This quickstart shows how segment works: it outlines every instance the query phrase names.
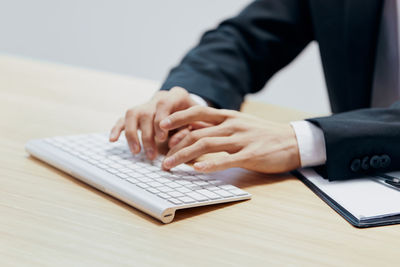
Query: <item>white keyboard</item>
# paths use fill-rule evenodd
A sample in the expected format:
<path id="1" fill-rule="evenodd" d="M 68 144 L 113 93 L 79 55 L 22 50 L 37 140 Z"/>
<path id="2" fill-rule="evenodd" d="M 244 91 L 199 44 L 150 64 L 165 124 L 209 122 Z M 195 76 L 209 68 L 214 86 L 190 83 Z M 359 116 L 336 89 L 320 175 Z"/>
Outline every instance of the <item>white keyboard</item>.
<path id="1" fill-rule="evenodd" d="M 123 136 L 117 143 L 109 143 L 107 134 L 87 134 L 82 135 L 48 138 L 29 141 L 26 146 L 26 150 L 34 156 L 119 199 L 149 214 L 165 223 L 171 222 L 176 214 L 174 210 L 193 207 L 242 200 L 251 198 L 250 194 L 230 184 L 225 184 L 211 176 L 197 173 L 190 167 L 183 164 L 168 172 L 161 169 L 162 157 L 160 156 L 153 161 L 146 160 L 144 153 L 132 155 Z"/>

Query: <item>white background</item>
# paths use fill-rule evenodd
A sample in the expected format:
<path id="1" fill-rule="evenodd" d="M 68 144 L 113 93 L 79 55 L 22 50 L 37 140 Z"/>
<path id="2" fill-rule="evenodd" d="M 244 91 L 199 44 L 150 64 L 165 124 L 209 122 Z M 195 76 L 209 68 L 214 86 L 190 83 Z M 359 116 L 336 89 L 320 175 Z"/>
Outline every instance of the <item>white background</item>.
<path id="1" fill-rule="evenodd" d="M 56 1 L 52 0 L 0 0 L 0 52 L 60 63 L 108 71 L 161 81 L 165 78 L 169 68 L 178 63 L 186 51 L 196 44 L 202 32 L 215 26 L 223 19 L 235 14 L 249 2 L 248 0 L 143 0 L 115 0 L 111 1 L 85 0 Z M 318 114 L 330 112 L 319 56 L 317 44 L 312 43 L 291 65 L 273 77 L 262 92 L 249 97 L 257 100 L 286 106 Z"/>

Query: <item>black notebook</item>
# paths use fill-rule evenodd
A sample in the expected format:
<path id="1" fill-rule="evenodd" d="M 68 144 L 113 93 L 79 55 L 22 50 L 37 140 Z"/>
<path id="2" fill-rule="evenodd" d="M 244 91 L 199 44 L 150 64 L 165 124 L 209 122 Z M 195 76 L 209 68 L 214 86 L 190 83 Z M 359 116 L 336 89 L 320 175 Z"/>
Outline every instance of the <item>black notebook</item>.
<path id="1" fill-rule="evenodd" d="M 300 178 L 310 189 L 350 223 L 354 226 L 362 228 L 367 227 L 388 225 L 400 223 L 400 190 L 386 184 L 382 183 L 382 181 L 373 177 L 367 177 L 348 180 L 334 181 L 330 182 L 322 177 L 313 170 L 308 168 L 296 171 L 294 174 Z M 399 178 L 400 172 L 389 174 Z"/>

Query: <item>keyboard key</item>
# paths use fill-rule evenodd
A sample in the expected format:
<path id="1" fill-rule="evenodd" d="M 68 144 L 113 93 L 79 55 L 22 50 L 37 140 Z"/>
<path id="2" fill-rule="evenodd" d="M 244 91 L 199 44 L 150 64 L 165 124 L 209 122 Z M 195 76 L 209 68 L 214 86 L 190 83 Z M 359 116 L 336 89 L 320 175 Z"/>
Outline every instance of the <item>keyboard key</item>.
<path id="1" fill-rule="evenodd" d="M 147 183 L 154 181 L 153 180 L 147 177 L 142 176 L 135 179 L 139 180 L 140 182 Z"/>
<path id="2" fill-rule="evenodd" d="M 171 196 L 165 193 L 162 193 L 158 194 L 159 197 L 164 199 L 168 199 L 172 197 Z"/>
<path id="3" fill-rule="evenodd" d="M 225 190 L 234 190 L 238 188 L 232 185 L 226 184 L 222 185 L 219 185 L 218 187 Z"/>
<path id="4" fill-rule="evenodd" d="M 222 184 L 222 181 L 218 180 L 209 180 L 208 182 L 211 184 L 215 185 L 219 185 Z"/>
<path id="5" fill-rule="evenodd" d="M 112 163 L 112 161 L 107 159 L 103 159 L 99 161 L 102 163 L 108 165 Z"/>
<path id="6" fill-rule="evenodd" d="M 233 190 L 228 191 L 231 193 L 238 196 L 247 195 L 248 193 L 240 189 L 237 188 Z"/>
<path id="7" fill-rule="evenodd" d="M 174 189 L 179 192 L 184 193 L 190 192 L 192 191 L 187 188 L 183 187 L 179 187 L 179 188 Z"/>
<path id="8" fill-rule="evenodd" d="M 185 187 L 193 191 L 195 191 L 201 189 L 202 187 L 195 184 L 191 184 L 186 186 Z"/>
<path id="9" fill-rule="evenodd" d="M 167 193 L 168 192 L 175 191 L 171 188 L 166 186 L 164 186 L 156 188 L 162 192 Z"/>
<path id="10" fill-rule="evenodd" d="M 209 199 L 213 199 L 212 200 L 221 198 L 222 197 L 216 194 L 211 191 L 204 189 L 200 189 L 202 190 L 197 190 L 196 192 L 201 194 L 209 198 Z"/>
<path id="11" fill-rule="evenodd" d="M 199 186 L 205 186 L 210 184 L 204 181 L 194 181 L 193 183 Z"/>
<path id="12" fill-rule="evenodd" d="M 124 167 L 122 165 L 115 163 L 109 164 L 110 167 L 117 169 L 121 169 Z"/>
<path id="13" fill-rule="evenodd" d="M 150 192 L 151 193 L 156 194 L 161 192 L 155 188 L 147 188 L 146 190 Z"/>
<path id="14" fill-rule="evenodd" d="M 166 178 L 160 177 L 162 178 L 158 178 L 154 179 L 156 181 L 162 183 L 170 182 L 170 180 Z"/>
<path id="15" fill-rule="evenodd" d="M 102 168 L 100 169 L 104 169 L 108 168 L 108 166 L 104 164 L 100 163 L 96 165 L 98 166 L 96 167 Z"/>
<path id="16" fill-rule="evenodd" d="M 141 188 L 145 189 L 149 187 L 150 186 L 145 183 L 141 182 L 140 182 L 135 185 L 139 186 Z"/>
<path id="17" fill-rule="evenodd" d="M 216 186 L 208 186 L 203 188 L 206 189 L 210 191 L 215 191 L 220 190 L 220 188 Z"/>
<path id="18" fill-rule="evenodd" d="M 209 199 L 205 196 L 195 192 L 189 192 L 185 194 L 187 195 L 185 196 L 188 196 L 198 201 L 205 201 Z"/>
<path id="19" fill-rule="evenodd" d="M 153 178 L 159 178 L 162 176 L 160 174 L 156 173 L 151 173 L 147 174 L 148 177 Z"/>
<path id="20" fill-rule="evenodd" d="M 105 169 L 108 173 L 109 172 L 113 174 L 119 173 L 118 172 L 118 170 L 111 168 L 107 168 Z"/>
<path id="21" fill-rule="evenodd" d="M 181 185 L 186 185 L 191 184 L 191 182 L 186 180 L 179 180 L 175 182 Z"/>
<path id="22" fill-rule="evenodd" d="M 182 201 L 178 200 L 180 199 L 171 198 L 167 200 L 172 203 L 177 205 L 182 203 Z"/>
<path id="23" fill-rule="evenodd" d="M 169 195 L 176 198 L 181 197 L 182 197 L 185 195 L 181 193 L 176 191 L 172 191 L 168 193 Z"/>
<path id="24" fill-rule="evenodd" d="M 130 168 L 121 168 L 118 170 L 122 173 L 128 173 L 132 171 Z"/>
<path id="25" fill-rule="evenodd" d="M 123 179 L 127 179 L 129 176 L 123 173 L 117 173 L 117 176 Z"/>
<path id="26" fill-rule="evenodd" d="M 148 182 L 148 185 L 152 187 L 159 187 L 164 185 L 158 182 L 154 181 L 152 182 Z M 150 178 L 149 180 L 151 180 Z"/>
<path id="27" fill-rule="evenodd" d="M 184 197 L 179 198 L 179 200 L 186 204 L 190 203 L 194 203 L 195 201 L 195 200 L 189 197 L 186 196 Z"/>
<path id="28" fill-rule="evenodd" d="M 86 161 L 93 165 L 96 165 L 97 161 L 92 159 L 90 159 Z"/>
<path id="29" fill-rule="evenodd" d="M 234 195 L 228 191 L 222 190 L 217 190 L 213 192 L 223 197 L 230 197 Z"/>
<path id="30" fill-rule="evenodd" d="M 135 170 L 140 173 L 145 174 L 152 172 L 151 171 L 144 168 L 136 168 Z"/>
<path id="31" fill-rule="evenodd" d="M 126 173 L 126 175 L 130 176 L 128 177 L 138 178 L 143 177 L 143 175 L 135 172 L 133 171 Z"/>
<path id="32" fill-rule="evenodd" d="M 125 179 L 129 182 L 135 184 L 140 182 L 136 179 L 132 178 L 130 178 Z"/>
<path id="33" fill-rule="evenodd" d="M 181 187 L 181 185 L 177 183 L 173 182 L 169 182 L 171 183 L 166 183 L 165 185 L 170 187 L 173 188 Z"/>

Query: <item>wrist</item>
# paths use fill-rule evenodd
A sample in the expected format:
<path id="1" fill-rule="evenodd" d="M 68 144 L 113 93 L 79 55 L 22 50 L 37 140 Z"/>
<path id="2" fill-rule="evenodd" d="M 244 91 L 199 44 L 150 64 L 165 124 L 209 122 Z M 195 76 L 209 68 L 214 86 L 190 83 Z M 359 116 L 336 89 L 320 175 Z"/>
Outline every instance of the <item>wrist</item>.
<path id="1" fill-rule="evenodd" d="M 301 160 L 299 147 L 295 131 L 290 123 L 288 125 L 289 139 L 288 137 L 289 142 L 287 152 L 288 150 L 288 159 L 289 161 L 288 166 L 290 166 L 290 170 L 292 170 L 297 169 L 301 167 Z"/>

